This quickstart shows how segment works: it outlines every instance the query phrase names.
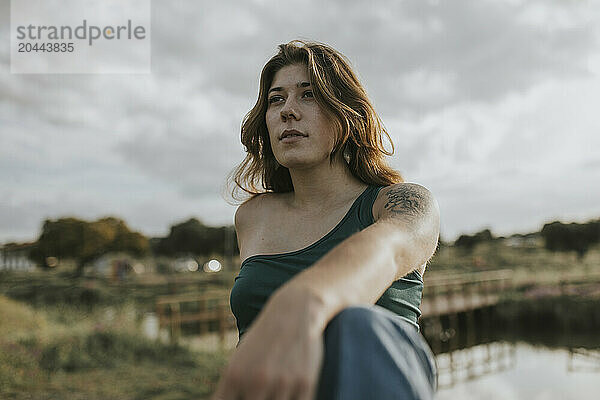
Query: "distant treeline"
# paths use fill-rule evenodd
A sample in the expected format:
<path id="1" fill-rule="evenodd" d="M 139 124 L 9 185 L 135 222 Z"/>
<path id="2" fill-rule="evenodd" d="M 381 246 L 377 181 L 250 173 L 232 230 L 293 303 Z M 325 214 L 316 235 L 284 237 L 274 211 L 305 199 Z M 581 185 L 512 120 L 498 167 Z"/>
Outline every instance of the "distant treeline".
<path id="1" fill-rule="evenodd" d="M 234 226 L 210 227 L 194 218 L 171 226 L 169 235 L 161 238 L 148 238 L 141 233 L 132 231 L 123 220 L 113 217 L 106 217 L 91 222 L 75 218 L 64 218 L 44 221 L 39 238 L 29 248 L 29 258 L 43 267 L 48 267 L 49 258 L 70 258 L 76 260 L 80 274 L 85 265 L 110 252 L 124 252 L 137 257 L 150 256 L 167 256 L 172 257 L 185 256 L 206 257 L 214 254 L 235 255 L 239 253 Z M 575 251 L 581 259 L 590 247 L 600 242 L 600 219 L 581 224 L 575 223 L 567 224 L 557 221 L 544 225 L 541 231 L 523 235 L 519 234 L 510 237 L 524 240 L 541 237 L 547 249 L 553 251 Z M 462 235 L 452 244 L 465 251 L 471 251 L 477 244 L 505 238 L 501 237 L 496 238 L 488 228 L 473 235 Z M 8 250 L 22 246 L 15 243 L 9 243 L 4 246 Z"/>
<path id="2" fill-rule="evenodd" d="M 600 243 L 600 219 L 596 219 L 585 223 L 569 223 L 567 224 L 557 221 L 545 224 L 540 232 L 536 232 L 523 235 L 514 235 L 511 237 L 520 237 L 521 239 L 532 238 L 537 236 L 543 238 L 545 248 L 552 251 L 575 251 L 580 259 L 582 258 L 591 246 Z M 472 235 L 462 235 L 454 242 L 454 246 L 470 252 L 477 244 L 498 239 L 506 239 L 503 237 L 495 238 L 489 229 L 485 229 Z"/>
<path id="3" fill-rule="evenodd" d="M 141 233 L 132 231 L 123 220 L 113 217 L 106 217 L 92 222 L 74 218 L 64 218 L 44 221 L 41 233 L 36 242 L 29 248 L 29 258 L 43 267 L 49 267 L 48 262 L 49 258 L 70 258 L 76 260 L 79 273 L 83 271 L 84 265 L 110 252 L 124 252 L 137 257 L 150 256 L 167 256 L 174 257 L 186 255 L 201 257 L 213 254 L 239 254 L 234 226 L 213 227 L 207 226 L 194 218 L 171 226 L 169 236 L 161 238 L 148 238 Z M 5 247 L 9 249 L 17 244 L 8 243 Z"/>
<path id="4" fill-rule="evenodd" d="M 541 234 L 545 241 L 546 248 L 553 251 L 575 251 L 581 259 L 590 247 L 600 242 L 600 219 L 581 224 L 574 223 L 566 224 L 557 221 L 544 225 Z"/>

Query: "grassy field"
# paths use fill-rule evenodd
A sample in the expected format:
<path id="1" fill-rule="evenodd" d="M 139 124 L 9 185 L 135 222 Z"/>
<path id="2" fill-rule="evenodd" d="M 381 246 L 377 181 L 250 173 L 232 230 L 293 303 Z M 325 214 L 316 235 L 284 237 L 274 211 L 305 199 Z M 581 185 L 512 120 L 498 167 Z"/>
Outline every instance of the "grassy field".
<path id="1" fill-rule="evenodd" d="M 219 372 L 225 364 L 228 354 L 220 351 L 196 352 L 182 346 L 174 346 L 147 339 L 140 335 L 136 323 L 131 317 L 127 306 L 120 307 L 109 323 L 103 323 L 104 317 L 102 307 L 92 312 L 62 305 L 36 309 L 31 306 L 0 295 L 0 399 L 198 399 L 207 398 L 217 384 Z"/>
<path id="2" fill-rule="evenodd" d="M 425 279 L 429 276 L 438 276 L 446 274 L 463 273 L 502 269 L 509 269 L 513 271 L 513 278 L 516 283 L 523 283 L 530 282 L 538 284 L 551 284 L 559 282 L 564 275 L 577 275 L 596 274 L 600 273 L 600 246 L 596 246 L 589 250 L 583 259 L 578 259 L 574 252 L 551 252 L 539 247 L 513 247 L 505 245 L 502 241 L 497 240 L 479 244 L 470 253 L 456 247 L 440 247 L 427 267 Z"/>
<path id="3" fill-rule="evenodd" d="M 232 350 L 196 351 L 186 345 L 175 346 L 145 338 L 141 333 L 140 310 L 152 310 L 156 296 L 173 291 L 173 279 L 159 276 L 146 276 L 115 285 L 105 279 L 73 279 L 67 270 L 26 273 L 0 273 L 0 399 L 207 399 L 217 383 L 219 374 Z M 556 285 L 566 274 L 600 274 L 600 248 L 591 249 L 582 260 L 570 253 L 551 253 L 541 248 L 509 247 L 498 241 L 478 245 L 471 253 L 452 247 L 441 247 L 428 266 L 425 279 L 448 274 L 504 269 L 513 269 L 515 282 L 541 285 Z M 203 284 L 201 274 L 182 274 L 176 279 L 194 281 L 188 286 L 176 286 L 183 291 L 199 289 Z M 229 272 L 210 284 L 228 291 L 233 283 L 236 272 Z"/>

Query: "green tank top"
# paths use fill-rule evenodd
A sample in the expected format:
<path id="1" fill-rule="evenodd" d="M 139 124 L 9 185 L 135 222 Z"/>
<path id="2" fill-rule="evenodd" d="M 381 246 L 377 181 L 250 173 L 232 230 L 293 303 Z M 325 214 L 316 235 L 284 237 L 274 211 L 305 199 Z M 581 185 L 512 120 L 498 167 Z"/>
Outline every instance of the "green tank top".
<path id="1" fill-rule="evenodd" d="M 250 326 L 272 293 L 299 272 L 309 267 L 329 251 L 353 234 L 362 230 L 375 222 L 372 213 L 372 206 L 382 186 L 368 186 L 365 190 L 355 201 L 345 216 L 330 232 L 314 243 L 300 250 L 285 253 L 250 256 L 242 262 L 239 274 L 235 277 L 234 284 L 230 296 L 230 306 L 235 317 L 240 339 Z M 421 302 L 423 283 L 422 277 L 418 271 L 414 271 L 392 283 L 392 284 L 375 303 L 389 310 L 419 329 L 418 320 L 421 314 L 419 307 Z"/>

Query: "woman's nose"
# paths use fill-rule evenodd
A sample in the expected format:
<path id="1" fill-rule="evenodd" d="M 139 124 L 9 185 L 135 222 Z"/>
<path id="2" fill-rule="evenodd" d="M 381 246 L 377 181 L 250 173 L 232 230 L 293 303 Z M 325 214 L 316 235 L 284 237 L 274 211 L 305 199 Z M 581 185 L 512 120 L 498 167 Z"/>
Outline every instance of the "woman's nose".
<path id="1" fill-rule="evenodd" d="M 300 115 L 292 99 L 288 98 L 285 103 L 283 107 L 281 109 L 280 114 L 283 121 L 287 121 L 288 118 L 293 118 L 297 121 L 300 117 Z"/>

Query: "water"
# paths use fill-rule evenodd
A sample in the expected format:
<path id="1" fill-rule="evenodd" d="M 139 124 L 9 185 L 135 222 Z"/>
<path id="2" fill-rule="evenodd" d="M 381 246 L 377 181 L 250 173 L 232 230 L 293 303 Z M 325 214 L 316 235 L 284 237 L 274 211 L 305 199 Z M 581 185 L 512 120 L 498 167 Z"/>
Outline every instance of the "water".
<path id="1" fill-rule="evenodd" d="M 554 348 L 519 342 L 512 344 L 504 342 L 496 342 L 491 344 L 480 345 L 448 354 L 437 355 L 440 387 L 436 399 L 441 400 L 460 399 L 511 400 L 515 399 L 540 400 L 560 399 L 587 400 L 600 400 L 600 348 L 592 350 L 580 349 Z M 456 366 L 451 370 L 450 365 Z"/>
<path id="2" fill-rule="evenodd" d="M 476 324 L 469 329 L 460 329 L 451 335 L 440 325 L 442 331 L 433 336 L 444 343 L 430 343 L 441 352 L 436 355 L 439 375 L 438 379 L 439 385 L 437 400 L 469 400 L 473 399 L 496 400 L 565 400 L 600 400 L 600 340 L 592 327 L 585 332 L 558 332 L 552 329 L 546 329 L 542 332 L 531 332 L 508 327 L 509 335 L 499 334 L 498 323 L 491 331 L 495 335 L 489 336 L 490 329 L 482 324 Z M 157 315 L 152 312 L 145 312 L 142 317 L 141 326 L 143 334 L 151 339 L 161 338 L 168 340 L 168 330 L 159 328 Z M 195 348 L 204 350 L 218 348 L 219 337 L 215 333 L 192 338 L 188 342 Z M 231 331 L 231 337 L 237 339 L 237 331 Z M 229 340 L 231 350 L 237 340 Z M 452 347 L 461 349 L 448 352 Z"/>

